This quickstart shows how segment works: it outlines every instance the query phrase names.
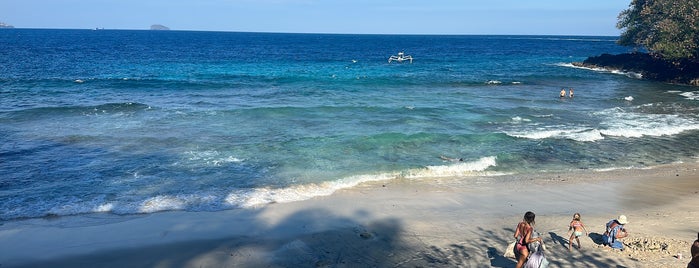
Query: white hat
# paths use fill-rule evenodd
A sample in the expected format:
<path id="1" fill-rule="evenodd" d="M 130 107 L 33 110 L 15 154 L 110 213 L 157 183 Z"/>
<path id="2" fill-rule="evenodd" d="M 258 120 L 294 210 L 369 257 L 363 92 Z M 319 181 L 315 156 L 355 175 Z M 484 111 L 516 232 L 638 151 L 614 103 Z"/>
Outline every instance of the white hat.
<path id="1" fill-rule="evenodd" d="M 627 217 L 624 215 L 620 215 L 617 220 L 620 224 L 624 225 L 628 223 Z"/>

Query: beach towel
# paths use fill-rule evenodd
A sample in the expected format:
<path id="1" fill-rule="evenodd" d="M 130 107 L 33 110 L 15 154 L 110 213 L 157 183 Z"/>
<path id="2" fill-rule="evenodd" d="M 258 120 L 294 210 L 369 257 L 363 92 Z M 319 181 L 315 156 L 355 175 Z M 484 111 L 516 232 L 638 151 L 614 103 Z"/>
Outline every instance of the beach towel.
<path id="1" fill-rule="evenodd" d="M 515 247 L 516 241 L 514 241 L 509 244 L 508 245 L 505 251 L 503 256 L 507 258 L 511 258 L 515 259 Z"/>
<path id="2" fill-rule="evenodd" d="M 538 245 L 535 252 L 530 252 L 530 254 L 526 262 L 523 267 L 528 268 L 546 268 L 549 266 L 549 262 L 546 258 L 544 252 L 544 250 L 542 244 L 537 242 Z"/>

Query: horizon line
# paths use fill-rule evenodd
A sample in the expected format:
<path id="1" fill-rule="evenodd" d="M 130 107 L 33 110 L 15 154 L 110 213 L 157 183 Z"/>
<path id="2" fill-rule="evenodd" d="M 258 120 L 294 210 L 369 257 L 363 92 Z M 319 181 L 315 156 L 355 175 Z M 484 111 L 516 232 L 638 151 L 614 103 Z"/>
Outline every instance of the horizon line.
<path id="1" fill-rule="evenodd" d="M 494 33 L 490 34 L 486 33 L 344 33 L 322 32 L 298 32 L 254 31 L 219 30 L 203 30 L 181 29 L 156 30 L 147 28 L 139 29 L 113 28 L 104 28 L 100 27 L 92 28 L 50 28 L 16 27 L 11 28 L 0 28 L 3 30 L 11 30 L 15 29 L 20 30 L 78 30 L 105 31 L 143 31 L 166 32 L 170 31 L 183 32 L 214 32 L 237 33 L 250 33 L 273 34 L 306 34 L 329 35 L 388 35 L 421 36 L 570 36 L 593 37 L 618 37 L 621 35 L 607 35 L 577 34 L 514 34 Z"/>

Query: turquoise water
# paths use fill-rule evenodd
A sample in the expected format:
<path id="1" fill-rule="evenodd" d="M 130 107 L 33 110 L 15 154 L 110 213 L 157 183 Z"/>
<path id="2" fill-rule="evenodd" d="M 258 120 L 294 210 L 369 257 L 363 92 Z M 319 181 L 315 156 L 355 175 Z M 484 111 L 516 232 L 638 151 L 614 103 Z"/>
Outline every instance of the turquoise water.
<path id="1" fill-rule="evenodd" d="M 217 32 L 5 29 L 0 32 L 0 205 L 0 220 L 89 213 L 133 214 L 169 210 L 212 211 L 308 199 L 367 181 L 445 177 L 463 181 L 473 177 L 560 171 L 636 168 L 696 159 L 699 146 L 698 91 L 694 88 L 638 80 L 635 75 L 574 68 L 570 63 L 596 54 L 628 52 L 628 48 L 616 46 L 615 37 L 525 36 L 326 35 Z M 413 63 L 388 63 L 387 58 L 402 51 L 414 57 Z M 575 88 L 575 98 L 558 98 L 561 87 Z M 444 161 L 441 155 L 464 161 Z"/>

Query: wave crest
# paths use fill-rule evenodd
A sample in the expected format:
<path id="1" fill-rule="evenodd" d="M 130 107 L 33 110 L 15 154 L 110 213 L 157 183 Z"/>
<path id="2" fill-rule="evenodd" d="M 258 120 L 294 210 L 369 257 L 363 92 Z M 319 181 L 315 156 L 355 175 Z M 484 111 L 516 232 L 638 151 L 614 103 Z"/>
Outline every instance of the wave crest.
<path id="1" fill-rule="evenodd" d="M 595 129 L 581 128 L 576 128 L 572 129 L 540 129 L 517 132 L 504 132 L 509 136 L 519 138 L 532 139 L 537 140 L 541 139 L 554 138 L 568 139 L 578 141 L 587 142 L 600 140 L 604 139 L 600 130 Z"/>
<path id="2" fill-rule="evenodd" d="M 632 138 L 636 138 L 644 136 L 664 136 L 675 135 L 685 131 L 699 129 L 699 122 L 673 114 L 645 114 L 629 112 L 619 112 L 611 110 L 596 113 L 600 116 L 608 119 L 600 125 L 607 127 L 601 130 L 602 135 Z"/>
<path id="3" fill-rule="evenodd" d="M 684 117 L 677 114 L 664 114 L 650 113 L 630 112 L 620 108 L 613 108 L 593 113 L 594 117 L 602 118 L 598 128 L 592 128 L 585 126 L 573 126 L 559 125 L 529 129 L 516 130 L 502 131 L 507 135 L 512 137 L 537 140 L 544 139 L 569 139 L 584 142 L 590 142 L 604 139 L 607 136 L 633 138 L 637 138 L 645 136 L 667 136 L 676 135 L 685 131 L 695 130 L 699 130 L 699 122 L 693 119 Z"/>
<path id="4" fill-rule="evenodd" d="M 474 175 L 475 172 L 485 171 L 486 169 L 497 165 L 496 156 L 491 156 L 489 157 L 484 157 L 478 160 L 471 162 L 460 162 L 456 164 L 435 166 L 427 166 L 425 170 L 421 170 L 410 175 L 409 178 L 441 177 L 446 177 L 463 176 Z"/>
<path id="5" fill-rule="evenodd" d="M 351 188 L 363 183 L 370 182 L 386 181 L 398 178 L 418 179 L 423 178 L 467 176 L 474 176 L 490 167 L 497 165 L 495 156 L 490 156 L 471 162 L 464 162 L 452 165 L 430 166 L 420 169 L 413 169 L 403 172 L 385 173 L 374 175 L 360 175 L 347 177 L 339 180 L 320 183 L 313 183 L 274 189 L 266 188 L 260 188 L 244 191 L 240 190 L 232 192 L 224 199 L 229 206 L 252 207 L 273 203 L 285 203 L 305 200 L 320 196 L 328 196 L 339 190 L 344 189 Z"/>

